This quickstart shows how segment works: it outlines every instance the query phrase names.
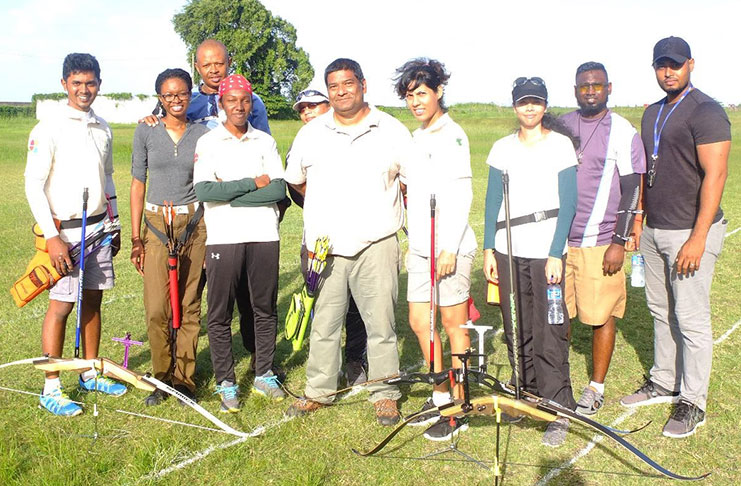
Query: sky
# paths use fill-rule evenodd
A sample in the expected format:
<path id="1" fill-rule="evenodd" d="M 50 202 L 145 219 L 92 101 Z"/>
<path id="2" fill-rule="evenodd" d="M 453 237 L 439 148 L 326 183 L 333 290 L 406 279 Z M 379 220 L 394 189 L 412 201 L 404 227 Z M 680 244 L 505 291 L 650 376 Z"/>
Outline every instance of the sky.
<path id="1" fill-rule="evenodd" d="M 411 58 L 425 56 L 443 61 L 452 75 L 446 90 L 446 103 L 480 102 L 510 105 L 512 81 L 519 76 L 539 76 L 546 81 L 551 106 L 575 106 L 573 90 L 575 68 L 585 60 L 605 63 L 613 88 L 609 106 L 631 106 L 654 102 L 662 97 L 651 68 L 653 44 L 670 34 L 682 37 L 690 44 L 695 62 L 692 83 L 724 104 L 740 104 L 741 63 L 727 60 L 741 44 L 741 32 L 735 21 L 741 14 L 737 0 L 674 1 L 624 0 L 617 2 L 574 0 L 532 0 L 525 2 L 478 0 L 406 2 L 383 0 L 372 2 L 340 2 L 324 0 L 262 0 L 267 9 L 290 22 L 297 29 L 298 45 L 308 52 L 317 75 L 310 86 L 324 91 L 323 68 L 337 57 L 350 57 L 361 63 L 368 85 L 367 100 L 374 104 L 402 106 L 393 92 L 392 79 L 395 69 Z M 154 78 L 167 67 L 189 67 L 185 46 L 172 27 L 171 18 L 187 3 L 183 0 L 90 0 L 79 5 L 53 0 L 0 0 L 0 17 L 5 25 L 0 35 L 0 65 L 5 66 L 0 81 L 0 101 L 29 101 L 34 93 L 60 92 L 61 62 L 68 52 L 91 52 L 101 63 L 102 92 L 154 93 Z"/>

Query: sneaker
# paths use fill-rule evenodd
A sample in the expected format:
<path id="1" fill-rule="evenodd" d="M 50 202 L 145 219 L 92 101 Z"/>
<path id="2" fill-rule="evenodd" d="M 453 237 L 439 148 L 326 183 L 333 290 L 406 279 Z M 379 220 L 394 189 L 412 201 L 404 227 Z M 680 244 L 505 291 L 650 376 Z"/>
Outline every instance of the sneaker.
<path id="1" fill-rule="evenodd" d="M 693 435 L 698 427 L 705 424 L 705 412 L 695 405 L 681 398 L 674 407 L 669 419 L 663 429 L 663 435 L 667 437 L 676 438 L 683 438 Z"/>
<path id="2" fill-rule="evenodd" d="M 79 405 L 73 402 L 60 386 L 47 394 L 43 394 L 43 389 L 40 395 L 40 403 L 39 408 L 43 408 L 55 415 L 62 416 L 75 416 L 81 414 L 83 411 Z"/>
<path id="3" fill-rule="evenodd" d="M 460 418 L 454 417 L 440 417 L 437 422 L 428 428 L 423 434 L 426 439 L 433 441 L 445 441 L 452 440 L 460 432 L 462 432 L 468 429 L 468 425 L 466 421 Z"/>
<path id="4" fill-rule="evenodd" d="M 544 445 L 550 447 L 558 447 L 562 445 L 565 440 L 569 426 L 569 419 L 565 417 L 560 417 L 552 422 L 547 427 L 541 442 Z"/>
<path id="5" fill-rule="evenodd" d="M 197 401 L 195 393 L 189 389 L 186 385 L 182 384 L 174 385 L 174 389 L 194 402 L 197 403 Z M 185 402 L 178 398 L 177 403 L 182 407 L 189 406 Z"/>
<path id="6" fill-rule="evenodd" d="M 368 381 L 367 376 L 366 370 L 363 361 L 348 361 L 346 364 L 346 376 L 347 386 L 356 386 L 364 383 Z"/>
<path id="7" fill-rule="evenodd" d="M 306 415 L 319 409 L 328 406 L 326 404 L 306 399 L 298 399 L 286 410 L 285 415 L 289 417 L 297 417 Z"/>
<path id="8" fill-rule="evenodd" d="M 595 415 L 604 403 L 604 395 L 600 393 L 590 386 L 584 388 L 581 396 L 577 402 L 576 412 L 585 415 Z"/>
<path id="9" fill-rule="evenodd" d="M 83 380 L 81 375 L 79 378 L 79 386 L 84 391 L 96 391 L 115 396 L 120 396 L 126 393 L 127 389 L 125 385 L 115 381 L 99 373 L 96 377 L 87 380 Z"/>
<path id="10" fill-rule="evenodd" d="M 146 406 L 156 406 L 160 404 L 170 396 L 168 394 L 159 389 L 155 389 L 150 395 L 145 398 L 144 402 Z"/>
<path id="11" fill-rule="evenodd" d="M 277 366 L 273 366 L 272 369 L 273 374 L 276 376 L 279 382 L 284 383 L 286 379 L 287 374 L 285 370 Z M 250 363 L 250 368 L 253 375 L 256 371 L 256 356 L 253 351 Z"/>
<path id="12" fill-rule="evenodd" d="M 433 398 L 428 398 L 423 405 L 415 418 L 409 421 L 407 425 L 412 426 L 423 426 L 436 423 L 440 418 L 440 414 L 438 410 L 435 410 L 431 412 L 424 413 L 425 411 L 430 410 L 436 408 L 432 399 Z"/>
<path id="13" fill-rule="evenodd" d="M 286 396 L 276 375 L 271 370 L 261 376 L 256 376 L 253 385 L 252 390 L 259 394 L 278 401 L 283 400 Z"/>
<path id="14" fill-rule="evenodd" d="M 392 426 L 396 424 L 400 421 L 400 415 L 397 408 L 396 400 L 388 399 L 382 399 L 373 403 L 376 414 L 377 421 L 380 425 L 387 426 Z"/>
<path id="15" fill-rule="evenodd" d="M 221 398 L 220 412 L 227 413 L 236 413 L 240 411 L 240 402 L 238 396 L 239 389 L 237 385 L 225 379 L 221 384 L 216 386 L 216 392 L 213 394 L 219 394 Z"/>
<path id="16" fill-rule="evenodd" d="M 633 407 L 649 405 L 661 403 L 675 403 L 678 399 L 679 393 L 667 390 L 651 381 L 647 376 L 645 383 L 637 390 L 633 394 L 623 397 L 620 401 L 621 405 L 631 408 Z"/>

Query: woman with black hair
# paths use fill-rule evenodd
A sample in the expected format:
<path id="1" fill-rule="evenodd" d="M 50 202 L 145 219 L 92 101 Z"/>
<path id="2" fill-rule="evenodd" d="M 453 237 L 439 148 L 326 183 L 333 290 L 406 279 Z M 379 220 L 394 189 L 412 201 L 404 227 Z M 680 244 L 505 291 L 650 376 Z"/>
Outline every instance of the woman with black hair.
<path id="1" fill-rule="evenodd" d="M 402 168 L 402 179 L 407 189 L 407 211 L 409 250 L 407 257 L 409 317 L 410 325 L 418 340 L 425 359 L 429 364 L 431 272 L 430 258 L 435 257 L 435 278 L 438 292 L 433 302 L 439 307 L 443 327 L 448 337 L 452 353 L 462 353 L 471 346 L 467 330 L 459 327 L 468 321 L 468 303 L 470 287 L 470 273 L 477 245 L 474 234 L 468 222 L 472 198 L 470 153 L 467 135 L 447 114 L 443 99 L 444 87 L 450 78 L 441 62 L 427 59 L 413 59 L 397 69 L 395 89 L 399 97 L 403 100 L 422 126 L 413 132 L 415 155 L 407 166 Z M 423 435 L 430 440 L 445 440 L 467 428 L 467 424 L 458 419 L 441 418 L 439 412 L 428 412 L 417 417 L 410 425 L 432 424 Z M 422 410 L 428 410 L 452 401 L 447 383 L 433 387 L 433 395 L 423 405 Z M 435 255 L 431 255 L 430 200 L 433 193 L 436 199 L 436 242 Z M 442 371 L 442 348 L 439 334 L 435 330 L 434 339 L 435 371 Z M 454 398 L 462 398 L 462 392 L 458 386 L 453 392 Z M 460 368 L 460 360 L 453 358 L 453 367 Z"/>
<path id="2" fill-rule="evenodd" d="M 144 302 L 148 336 L 151 350 L 154 378 L 170 381 L 177 390 L 191 398 L 195 398 L 195 370 L 197 343 L 200 330 L 200 293 L 198 288 L 205 255 L 206 230 L 193 186 L 193 175 L 196 141 L 209 130 L 205 125 L 188 122 L 186 116 L 192 89 L 191 75 L 181 69 L 167 69 L 158 75 L 155 85 L 160 104 L 165 114 L 160 123 L 152 127 L 139 123 L 134 134 L 132 159 L 130 199 L 132 238 L 131 261 L 144 280 Z M 172 226 L 177 239 L 186 231 L 186 226 L 192 221 L 197 223 L 180 248 L 178 254 L 178 285 L 182 320 L 176 343 L 177 360 L 171 371 L 170 324 L 172 318 L 168 274 L 168 249 L 166 245 L 164 222 L 166 205 L 173 204 Z M 168 396 L 156 389 L 145 401 L 146 405 L 158 405 Z"/>
<path id="3" fill-rule="evenodd" d="M 504 298 L 501 307 L 510 362 L 514 370 L 513 340 L 517 343 L 519 352 L 519 385 L 524 390 L 554 401 L 572 410 L 576 408 L 569 375 L 569 321 L 554 325 L 548 323 L 547 287 L 551 284 L 560 284 L 563 296 L 563 274 L 567 237 L 576 209 L 576 159 L 573 142 L 567 129 L 547 112 L 547 89 L 542 78 L 521 78 L 515 80 L 512 92 L 514 111 L 519 123 L 518 131 L 495 142 L 487 159 L 490 168 L 485 210 L 484 273 L 487 280 L 499 284 L 502 294 L 510 294 L 506 231 L 498 231 L 505 227 L 502 174 L 506 171 L 509 181 L 512 253 L 517 315 L 517 336 L 513 337 L 511 311 L 508 301 Z M 556 447 L 564 442 L 569 423 L 567 418 L 560 418 L 549 425 L 543 438 L 543 445 Z M 517 418 L 505 417 L 513 422 Z M 510 383 L 515 382 L 514 372 Z"/>

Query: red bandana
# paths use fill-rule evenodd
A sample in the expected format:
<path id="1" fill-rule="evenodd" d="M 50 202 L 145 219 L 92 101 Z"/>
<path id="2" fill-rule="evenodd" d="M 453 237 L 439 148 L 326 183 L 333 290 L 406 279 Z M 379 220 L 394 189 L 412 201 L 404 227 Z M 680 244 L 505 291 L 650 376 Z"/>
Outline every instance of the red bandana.
<path id="1" fill-rule="evenodd" d="M 238 74 L 234 74 L 227 77 L 221 81 L 219 88 L 219 97 L 221 97 L 228 91 L 235 89 L 239 89 L 247 91 L 250 94 L 252 94 L 252 88 L 250 82 L 243 76 Z"/>

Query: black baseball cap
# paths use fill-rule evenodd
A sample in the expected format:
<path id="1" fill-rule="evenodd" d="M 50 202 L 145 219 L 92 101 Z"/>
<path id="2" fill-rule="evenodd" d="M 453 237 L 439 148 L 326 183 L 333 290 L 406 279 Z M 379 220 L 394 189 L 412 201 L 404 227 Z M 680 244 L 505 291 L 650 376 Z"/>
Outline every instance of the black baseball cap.
<path id="1" fill-rule="evenodd" d="M 543 100 L 547 103 L 547 99 L 548 95 L 545 83 L 540 77 L 519 77 L 513 82 L 512 98 L 514 104 L 525 98 L 531 97 Z"/>
<path id="2" fill-rule="evenodd" d="M 683 63 L 692 58 L 690 47 L 688 43 L 683 39 L 679 37 L 670 36 L 657 42 L 653 50 L 653 63 L 655 63 L 662 58 L 667 58 L 678 63 Z"/>

